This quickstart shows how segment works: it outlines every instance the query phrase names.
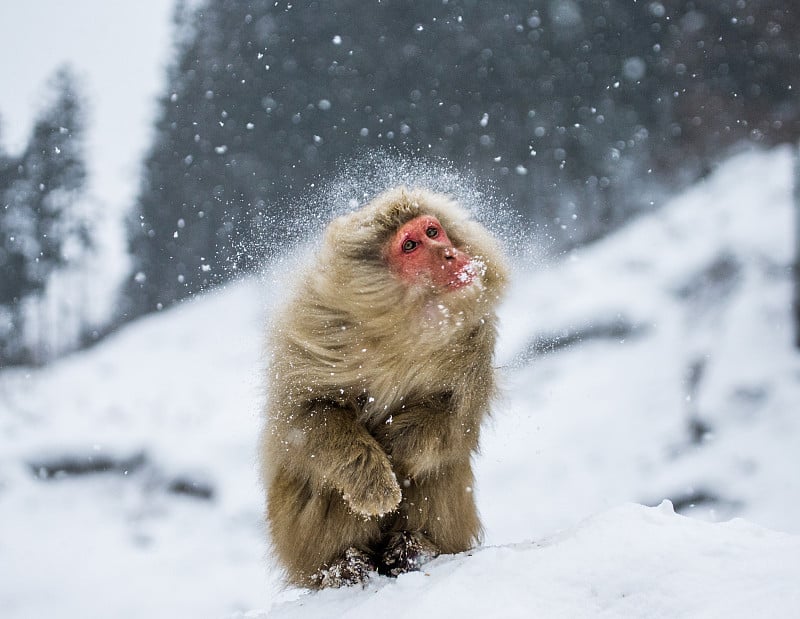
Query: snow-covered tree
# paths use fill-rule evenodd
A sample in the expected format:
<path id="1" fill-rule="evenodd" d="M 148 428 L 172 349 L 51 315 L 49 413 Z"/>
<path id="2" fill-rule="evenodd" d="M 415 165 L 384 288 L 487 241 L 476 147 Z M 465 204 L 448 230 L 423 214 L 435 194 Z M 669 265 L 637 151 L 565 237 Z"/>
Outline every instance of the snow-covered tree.
<path id="1" fill-rule="evenodd" d="M 239 250 L 249 229 L 250 209 L 256 197 L 252 189 L 269 176 L 249 156 L 255 152 L 242 112 L 259 86 L 248 81 L 254 76 L 238 71 L 239 64 L 247 64 L 240 56 L 247 49 L 233 22 L 239 16 L 243 27 L 247 3 L 211 3 L 194 13 L 181 3 L 176 11 L 175 26 L 177 37 L 176 59 L 168 74 L 169 89 L 161 99 L 161 112 L 156 124 L 156 139 L 145 163 L 140 195 L 129 225 L 129 241 L 134 264 L 124 311 L 133 315 L 157 309 L 228 277 L 230 270 L 241 266 Z M 245 173 L 253 179 L 247 185 L 240 182 Z"/>
<path id="2" fill-rule="evenodd" d="M 794 166 L 794 261 L 793 269 L 794 285 L 793 310 L 795 329 L 795 345 L 800 349 L 800 144 L 798 144 L 795 151 Z"/>
<path id="3" fill-rule="evenodd" d="M 3 208 L 0 229 L 2 233 L 2 261 L 3 283 L 0 287 L 0 302 L 4 305 L 6 318 L 14 327 L 5 338 L 2 354 L 6 362 L 45 361 L 49 355 L 43 328 L 57 329 L 58 325 L 45 317 L 47 289 L 55 272 L 65 268 L 70 260 L 91 246 L 90 223 L 79 209 L 86 181 L 86 171 L 83 153 L 83 104 L 76 86 L 76 79 L 68 67 L 58 69 L 52 81 L 52 99 L 37 118 L 27 147 L 20 157 L 3 167 Z"/>
<path id="4" fill-rule="evenodd" d="M 32 191 L 27 200 L 27 206 L 32 216 L 34 239 L 38 246 L 38 253 L 28 266 L 28 278 L 38 290 L 44 289 L 51 273 L 67 264 L 67 255 L 65 249 L 68 243 L 77 241 L 82 246 L 89 244 L 88 223 L 77 216 L 75 207 L 84 189 L 86 178 L 82 138 L 83 127 L 82 104 L 76 89 L 74 76 L 68 68 L 61 68 L 53 79 L 54 100 L 39 117 L 34 126 L 33 134 L 23 158 L 24 176 Z"/>

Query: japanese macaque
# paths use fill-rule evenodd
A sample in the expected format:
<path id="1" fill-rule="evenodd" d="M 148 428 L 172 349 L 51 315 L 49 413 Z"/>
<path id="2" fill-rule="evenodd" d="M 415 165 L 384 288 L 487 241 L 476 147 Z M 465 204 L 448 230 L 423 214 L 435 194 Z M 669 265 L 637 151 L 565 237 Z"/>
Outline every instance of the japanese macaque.
<path id="1" fill-rule="evenodd" d="M 397 576 L 440 554 L 466 551 L 480 540 L 481 526 L 474 501 L 471 457 L 478 445 L 479 431 L 495 391 L 493 353 L 496 337 L 496 306 L 507 279 L 506 263 L 493 237 L 449 197 L 422 189 L 397 188 L 386 192 L 361 209 L 335 219 L 328 227 L 315 260 L 300 276 L 290 301 L 276 319 L 271 332 L 267 417 L 260 450 L 262 474 L 267 494 L 267 519 L 275 554 L 292 584 L 315 588 L 363 583 L 371 572 Z"/>

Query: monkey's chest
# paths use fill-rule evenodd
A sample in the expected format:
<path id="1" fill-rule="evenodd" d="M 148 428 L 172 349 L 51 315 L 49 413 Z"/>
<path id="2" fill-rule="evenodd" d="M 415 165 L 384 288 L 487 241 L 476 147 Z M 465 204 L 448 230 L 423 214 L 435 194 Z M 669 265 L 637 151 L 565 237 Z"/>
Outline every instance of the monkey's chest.
<path id="1" fill-rule="evenodd" d="M 361 419 L 368 426 L 390 422 L 392 417 L 401 414 L 410 407 L 418 406 L 420 402 L 439 397 L 443 393 L 452 393 L 456 390 L 460 374 L 453 369 L 457 366 L 453 360 L 439 358 L 429 355 L 416 355 L 410 353 L 382 360 L 380 364 L 376 364 L 365 377 L 363 394 L 360 399 Z"/>

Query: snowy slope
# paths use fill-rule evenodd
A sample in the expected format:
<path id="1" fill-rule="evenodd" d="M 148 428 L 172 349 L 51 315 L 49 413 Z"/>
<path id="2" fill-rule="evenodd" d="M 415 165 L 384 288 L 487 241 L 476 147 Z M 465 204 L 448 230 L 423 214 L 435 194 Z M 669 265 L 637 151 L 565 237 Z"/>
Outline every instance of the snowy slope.
<path id="1" fill-rule="evenodd" d="M 790 347 L 791 159 L 788 149 L 736 157 L 700 185 L 612 237 L 552 264 L 519 272 L 503 312 L 499 361 L 506 393 L 484 431 L 481 455 L 476 459 L 477 497 L 486 530 L 485 546 L 468 556 L 440 557 L 423 572 L 392 580 L 376 578 L 367 588 L 309 594 L 280 588 L 278 573 L 267 561 L 254 457 L 261 402 L 261 328 L 279 289 L 268 277 L 241 282 L 132 325 L 95 348 L 38 371 L 0 371 L 0 612 L 5 617 L 152 617 L 323 616 L 437 612 L 459 601 L 465 615 L 548 616 L 797 616 L 800 543 L 800 449 L 800 356 Z M 629 503 L 657 505 L 666 497 L 691 519 Z M 738 515 L 753 522 L 709 524 Z"/>
<path id="2" fill-rule="evenodd" d="M 705 182 L 672 201 L 664 210 L 638 221 L 607 240 L 577 253 L 558 265 L 521 278 L 503 316 L 501 360 L 520 367 L 509 373 L 510 402 L 484 443 L 483 488 L 498 476 L 519 473 L 539 499 L 534 509 L 511 513 L 493 502 L 485 510 L 491 543 L 518 541 L 524 535 L 544 535 L 555 527 L 578 522 L 585 510 L 595 511 L 629 500 L 656 504 L 663 498 L 697 504 L 695 514 L 710 519 L 743 516 L 779 530 L 800 532 L 800 490 L 798 437 L 800 400 L 800 357 L 792 346 L 790 266 L 792 259 L 791 155 L 787 149 L 765 154 L 746 154 L 732 159 Z M 586 332 L 583 343 L 542 356 L 530 355 L 539 335 Z M 611 324 L 610 337 L 591 336 Z"/>
<path id="3" fill-rule="evenodd" d="M 232 611 L 267 605 L 271 575 L 265 572 L 261 506 L 254 465 L 255 438 L 258 431 L 260 340 L 265 302 L 255 282 L 211 294 L 170 312 L 141 321 L 93 349 L 37 372 L 7 370 L 0 373 L 0 608 L 2 617 L 220 617 Z M 65 458 L 85 463 L 109 461 L 117 471 L 47 478 L 47 469 Z"/>

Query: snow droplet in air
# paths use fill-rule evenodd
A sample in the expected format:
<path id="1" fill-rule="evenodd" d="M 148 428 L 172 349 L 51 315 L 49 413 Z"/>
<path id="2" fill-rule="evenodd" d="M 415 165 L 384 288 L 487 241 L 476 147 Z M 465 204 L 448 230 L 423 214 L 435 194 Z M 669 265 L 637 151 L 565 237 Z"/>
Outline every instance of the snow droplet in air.
<path id="1" fill-rule="evenodd" d="M 555 26 L 563 29 L 580 27 L 583 21 L 579 4 L 572 0 L 551 0 L 550 7 L 550 15 Z"/>
<path id="2" fill-rule="evenodd" d="M 666 12 L 664 5 L 660 2 L 651 2 L 648 7 L 651 14 L 656 17 L 663 17 Z"/>
<path id="3" fill-rule="evenodd" d="M 634 82 L 643 79 L 646 73 L 646 65 L 643 59 L 639 57 L 632 57 L 625 59 L 623 65 L 623 74 L 626 79 Z"/>

